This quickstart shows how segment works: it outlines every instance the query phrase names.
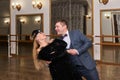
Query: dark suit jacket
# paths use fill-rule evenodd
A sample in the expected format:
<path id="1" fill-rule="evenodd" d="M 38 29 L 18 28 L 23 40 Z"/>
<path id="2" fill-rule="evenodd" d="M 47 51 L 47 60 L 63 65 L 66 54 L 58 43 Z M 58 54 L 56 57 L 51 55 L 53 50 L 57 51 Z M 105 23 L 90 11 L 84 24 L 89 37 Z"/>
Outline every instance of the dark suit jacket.
<path id="1" fill-rule="evenodd" d="M 86 68 L 90 70 L 91 69 L 95 68 L 96 66 L 95 62 L 90 55 L 88 51 L 88 49 L 92 46 L 92 42 L 83 34 L 78 30 L 72 30 L 74 31 L 69 31 L 70 38 L 71 42 L 71 47 L 69 48 L 73 48 L 78 50 L 79 54 L 80 55 L 70 56 L 71 61 L 72 59 L 72 64 L 78 66 L 76 65 L 81 65 L 86 67 Z"/>

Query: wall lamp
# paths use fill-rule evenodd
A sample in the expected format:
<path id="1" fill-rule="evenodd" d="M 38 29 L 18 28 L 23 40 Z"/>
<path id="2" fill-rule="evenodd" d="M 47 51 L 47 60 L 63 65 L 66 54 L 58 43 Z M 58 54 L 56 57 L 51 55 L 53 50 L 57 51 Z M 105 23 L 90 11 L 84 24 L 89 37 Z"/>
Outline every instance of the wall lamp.
<path id="1" fill-rule="evenodd" d="M 106 14 L 103 15 L 108 19 L 110 18 L 110 14 L 106 13 Z"/>
<path id="2" fill-rule="evenodd" d="M 12 8 L 15 9 L 16 8 L 19 12 L 21 9 L 21 5 L 18 3 L 12 3 Z"/>
<path id="3" fill-rule="evenodd" d="M 10 19 L 8 18 L 4 20 L 5 25 L 6 24 L 9 24 L 10 23 Z"/>
<path id="4" fill-rule="evenodd" d="M 36 17 L 35 20 L 36 23 L 40 23 L 41 19 L 41 15 L 40 17 Z"/>
<path id="5" fill-rule="evenodd" d="M 91 15 L 86 15 L 87 20 L 88 19 L 91 19 Z"/>
<path id="6" fill-rule="evenodd" d="M 32 0 L 33 9 L 34 8 L 36 8 L 41 9 L 42 7 L 42 3 L 40 1 Z"/>
<path id="7" fill-rule="evenodd" d="M 99 2 L 104 4 L 105 6 L 107 4 L 109 0 L 99 0 Z"/>
<path id="8" fill-rule="evenodd" d="M 26 21 L 23 17 L 22 19 L 21 17 L 20 22 L 24 24 Z"/>

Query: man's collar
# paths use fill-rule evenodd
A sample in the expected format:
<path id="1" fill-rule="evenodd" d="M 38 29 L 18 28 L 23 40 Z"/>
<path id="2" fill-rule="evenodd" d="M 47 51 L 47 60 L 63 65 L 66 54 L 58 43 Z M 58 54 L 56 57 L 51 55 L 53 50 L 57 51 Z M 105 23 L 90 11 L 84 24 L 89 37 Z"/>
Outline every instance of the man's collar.
<path id="1" fill-rule="evenodd" d="M 63 36 L 67 34 L 68 35 L 69 34 L 68 31 L 68 29 L 65 34 Z"/>

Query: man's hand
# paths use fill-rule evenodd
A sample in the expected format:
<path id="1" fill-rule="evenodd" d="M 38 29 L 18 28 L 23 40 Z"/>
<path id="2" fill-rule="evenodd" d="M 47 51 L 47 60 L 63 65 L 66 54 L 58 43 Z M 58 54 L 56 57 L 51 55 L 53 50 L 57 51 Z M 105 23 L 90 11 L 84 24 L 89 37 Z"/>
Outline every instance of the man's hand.
<path id="1" fill-rule="evenodd" d="M 72 55 L 76 55 L 79 54 L 77 50 L 75 49 L 71 49 L 67 50 L 68 53 Z"/>

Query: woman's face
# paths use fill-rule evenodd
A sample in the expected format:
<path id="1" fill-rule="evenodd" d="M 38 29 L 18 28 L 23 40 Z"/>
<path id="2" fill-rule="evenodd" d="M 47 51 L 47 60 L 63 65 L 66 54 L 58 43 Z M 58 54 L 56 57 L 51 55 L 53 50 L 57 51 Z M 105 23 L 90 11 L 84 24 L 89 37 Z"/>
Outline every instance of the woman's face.
<path id="1" fill-rule="evenodd" d="M 46 36 L 45 33 L 41 32 L 37 34 L 35 39 L 37 42 L 41 42 L 46 40 Z"/>

